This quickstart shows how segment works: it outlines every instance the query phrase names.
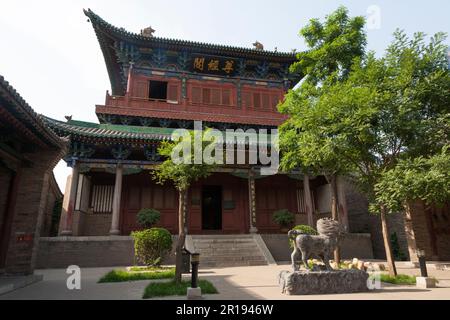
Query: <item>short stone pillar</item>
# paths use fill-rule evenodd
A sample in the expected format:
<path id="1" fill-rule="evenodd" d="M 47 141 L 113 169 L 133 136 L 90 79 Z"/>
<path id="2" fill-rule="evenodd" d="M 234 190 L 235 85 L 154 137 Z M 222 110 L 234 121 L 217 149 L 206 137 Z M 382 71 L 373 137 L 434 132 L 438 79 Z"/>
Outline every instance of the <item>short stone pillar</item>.
<path id="1" fill-rule="evenodd" d="M 434 278 L 426 277 L 416 277 L 416 287 L 422 289 L 431 288 L 435 288 L 436 286 L 436 281 Z"/>

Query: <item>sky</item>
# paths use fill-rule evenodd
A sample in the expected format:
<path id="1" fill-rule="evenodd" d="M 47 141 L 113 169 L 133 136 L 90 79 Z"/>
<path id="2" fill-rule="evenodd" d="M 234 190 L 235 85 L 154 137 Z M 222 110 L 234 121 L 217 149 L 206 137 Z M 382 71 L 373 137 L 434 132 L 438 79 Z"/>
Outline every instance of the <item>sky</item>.
<path id="1" fill-rule="evenodd" d="M 418 31 L 431 35 L 439 31 L 450 32 L 450 0 L 392 0 L 388 1 L 366 0 L 341 1 L 327 0 L 231 0 L 227 1 L 211 0 L 126 0 L 38 0 L 0 0 L 0 73 L 38 113 L 61 120 L 67 115 L 72 115 L 73 119 L 96 122 L 95 105 L 104 103 L 106 90 L 110 90 L 110 84 L 102 54 L 92 27 L 81 9 L 90 8 L 108 22 L 136 33 L 149 25 L 156 30 L 154 36 L 246 47 L 250 47 L 257 39 L 267 50 L 290 51 L 296 48 L 298 52 L 305 49 L 304 43 L 298 35 L 299 30 L 312 18 L 322 19 L 341 5 L 347 6 L 351 16 L 361 15 L 367 18 L 368 49 L 380 56 L 392 39 L 392 33 L 397 28 L 404 29 L 409 36 Z M 70 170 L 62 160 L 54 170 L 59 187 L 64 193 L 65 181 Z"/>

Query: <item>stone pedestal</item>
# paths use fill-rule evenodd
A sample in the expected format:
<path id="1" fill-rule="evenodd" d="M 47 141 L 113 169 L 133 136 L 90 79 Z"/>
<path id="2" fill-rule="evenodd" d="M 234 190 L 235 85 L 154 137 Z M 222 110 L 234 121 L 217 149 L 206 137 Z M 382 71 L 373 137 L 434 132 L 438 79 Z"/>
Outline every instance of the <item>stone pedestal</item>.
<path id="1" fill-rule="evenodd" d="M 436 282 L 434 278 L 426 277 L 416 277 L 416 287 L 423 289 L 430 288 L 435 288 L 436 286 Z"/>
<path id="2" fill-rule="evenodd" d="M 369 290 L 367 285 L 368 275 L 365 271 L 353 269 L 348 270 L 322 271 L 281 271 L 278 277 L 280 286 L 282 293 L 290 295 L 328 294 L 345 293 L 364 292 Z"/>
<path id="3" fill-rule="evenodd" d="M 202 295 L 201 294 L 201 289 L 200 287 L 194 288 L 189 287 L 188 289 L 187 287 L 187 299 L 201 299 Z"/>

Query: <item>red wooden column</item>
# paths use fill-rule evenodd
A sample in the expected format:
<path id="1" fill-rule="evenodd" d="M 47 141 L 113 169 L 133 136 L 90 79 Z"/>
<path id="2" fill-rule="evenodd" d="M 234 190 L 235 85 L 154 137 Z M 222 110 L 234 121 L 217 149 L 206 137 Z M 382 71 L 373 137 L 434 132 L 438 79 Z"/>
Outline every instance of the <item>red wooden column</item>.
<path id="1" fill-rule="evenodd" d="M 255 233 L 258 231 L 256 227 L 256 201 L 255 184 L 254 173 L 250 168 L 249 172 L 248 181 L 249 203 L 249 214 L 250 224 L 249 232 L 251 233 Z"/>
<path id="2" fill-rule="evenodd" d="M 312 199 L 309 181 L 309 176 L 306 174 L 304 174 L 303 181 L 303 190 L 305 203 L 306 207 L 307 221 L 308 225 L 314 228 L 313 208 L 312 207 Z"/>
<path id="3" fill-rule="evenodd" d="M 112 214 L 112 219 L 111 224 L 110 235 L 120 235 L 120 231 L 119 226 L 120 218 L 121 198 L 122 188 L 123 166 L 119 163 L 116 168 L 116 172 L 113 203 Z"/>
<path id="4" fill-rule="evenodd" d="M 79 166 L 77 162 L 73 166 L 72 172 L 71 183 L 69 193 L 69 198 L 67 204 L 67 208 L 63 208 L 63 210 L 66 209 L 64 225 L 63 229 L 60 234 L 62 236 L 67 236 L 72 235 L 72 230 L 73 214 L 75 207 L 76 198 L 78 186 L 79 174 Z"/>

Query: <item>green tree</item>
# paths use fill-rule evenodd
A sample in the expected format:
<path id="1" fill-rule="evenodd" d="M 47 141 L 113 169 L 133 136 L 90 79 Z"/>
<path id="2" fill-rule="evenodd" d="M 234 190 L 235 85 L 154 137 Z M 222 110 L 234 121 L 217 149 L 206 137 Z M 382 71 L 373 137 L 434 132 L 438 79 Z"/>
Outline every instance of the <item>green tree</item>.
<path id="1" fill-rule="evenodd" d="M 365 53 L 366 37 L 364 30 L 364 18 L 359 16 L 355 17 L 349 17 L 346 7 L 340 7 L 326 18 L 322 24 L 318 19 L 313 19 L 299 32 L 306 42 L 308 49 L 304 52 L 297 54 L 298 61 L 289 67 L 291 72 L 303 74 L 304 78 L 298 89 L 289 91 L 284 102 L 279 107 L 280 112 L 290 115 L 288 120 L 280 126 L 280 149 L 282 153 L 281 166 L 285 171 L 300 168 L 307 172 L 322 174 L 326 177 L 331 187 L 331 214 L 333 219 L 338 220 L 338 214 L 337 175 L 345 174 L 351 166 L 340 158 L 334 137 L 317 125 L 316 119 L 329 111 L 327 105 L 318 103 L 324 93 L 323 88 L 348 78 L 354 59 L 363 57 Z M 335 251 L 335 259 L 338 264 L 340 259 L 339 250 Z M 330 118 L 332 114 L 326 117 Z"/>
<path id="2" fill-rule="evenodd" d="M 163 184 L 170 180 L 173 183 L 179 194 L 178 227 L 179 236 L 176 248 L 176 270 L 175 281 L 181 282 L 182 274 L 182 250 L 185 243 L 186 233 L 187 201 L 187 194 L 191 183 L 201 178 L 207 177 L 215 165 L 213 163 L 209 164 L 204 161 L 203 156 L 206 150 L 214 150 L 215 140 L 209 133 L 211 131 L 201 131 L 197 130 L 189 132 L 185 130 L 186 134 L 176 137 L 175 141 L 163 141 L 158 149 L 159 154 L 167 159 L 157 167 L 153 172 L 153 177 L 158 183 Z M 200 141 L 199 146 L 196 141 Z M 200 156 L 200 161 L 196 160 Z"/>
<path id="3" fill-rule="evenodd" d="M 440 206 L 450 200 L 450 153 L 448 149 L 450 145 L 448 145 L 439 153 L 426 158 L 420 156 L 415 158 L 401 159 L 394 168 L 387 170 L 382 173 L 379 181 L 375 186 L 375 192 L 376 202 L 385 204 L 386 210 L 390 213 L 402 212 L 403 210 L 410 211 L 410 201 L 414 201 L 419 200 L 424 202 L 426 206 L 436 205 Z"/>
<path id="4" fill-rule="evenodd" d="M 391 275 L 396 274 L 386 219 L 388 212 L 386 203 L 376 201 L 375 186 L 380 180 L 383 173 L 395 167 L 399 160 L 403 158 L 431 155 L 449 141 L 449 129 L 448 102 L 450 98 L 450 78 L 447 59 L 447 48 L 443 43 L 445 35 L 438 32 L 426 45 L 423 33 L 416 33 L 410 41 L 402 31 L 395 31 L 394 40 L 388 48 L 384 57 L 377 59 L 372 52 L 364 57 L 355 59 L 347 78 L 337 81 L 324 81 L 320 89 L 320 95 L 308 101 L 313 111 L 295 114 L 297 119 L 307 117 L 307 124 L 299 127 L 299 140 L 308 148 L 309 140 L 314 140 L 316 136 L 323 137 L 326 142 L 333 147 L 338 165 L 352 169 L 352 176 L 376 207 L 380 215 L 387 258 Z M 311 152 L 316 153 L 312 147 Z"/>

